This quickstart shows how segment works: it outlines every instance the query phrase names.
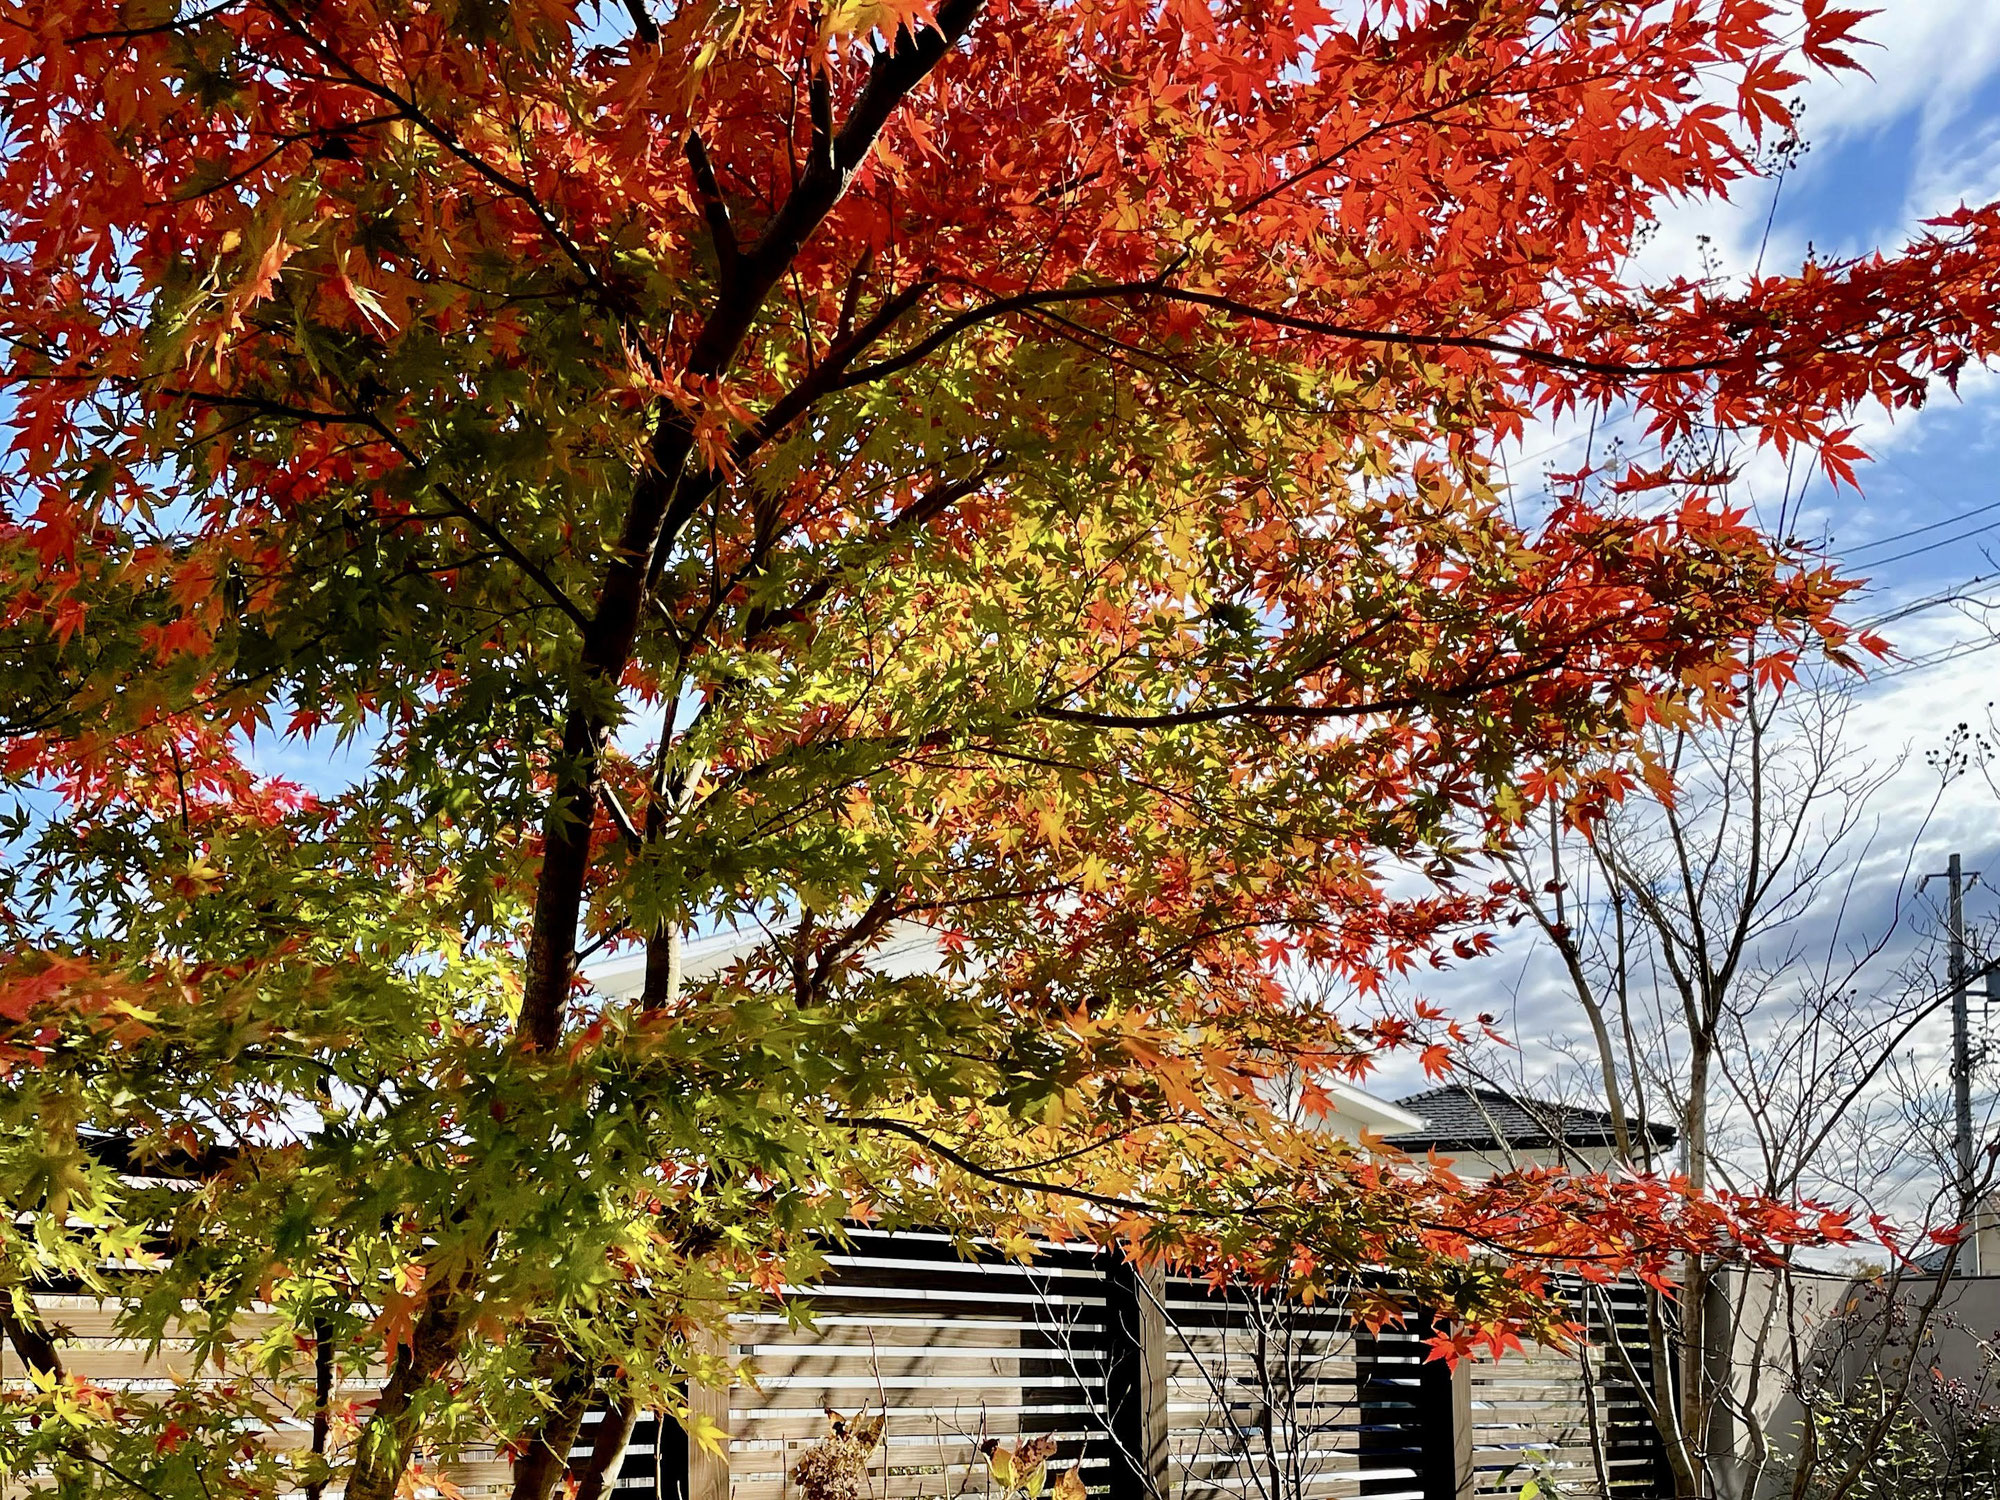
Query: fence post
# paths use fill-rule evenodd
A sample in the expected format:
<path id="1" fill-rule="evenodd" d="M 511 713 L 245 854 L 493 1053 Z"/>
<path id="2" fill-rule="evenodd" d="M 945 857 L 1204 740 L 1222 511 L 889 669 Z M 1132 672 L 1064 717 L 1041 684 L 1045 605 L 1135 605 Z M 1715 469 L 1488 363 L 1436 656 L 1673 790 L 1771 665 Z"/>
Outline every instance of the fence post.
<path id="1" fill-rule="evenodd" d="M 1476 1480 L 1475 1465 L 1475 1434 L 1472 1404 L 1472 1385 L 1473 1365 L 1468 1361 L 1462 1361 L 1453 1374 L 1453 1411 L 1455 1495 L 1457 1500 L 1473 1500 Z"/>
<path id="2" fill-rule="evenodd" d="M 1424 1500 L 1472 1500 L 1474 1485 L 1471 1395 L 1472 1362 L 1462 1358 L 1453 1369 L 1440 1360 L 1419 1365 L 1417 1399 L 1419 1480 Z"/>
<path id="3" fill-rule="evenodd" d="M 653 1416 L 655 1493 L 659 1500 L 729 1500 L 731 1485 L 727 1444 L 719 1455 L 706 1452 L 689 1434 L 685 1425 L 658 1410 Z M 705 1417 L 726 1434 L 730 1429 L 730 1392 L 691 1381 L 685 1386 L 690 1422 Z M 712 1335 L 702 1335 L 700 1344 L 704 1353 L 725 1353 L 726 1345 Z"/>
<path id="4" fill-rule="evenodd" d="M 1473 1500 L 1475 1479 L 1470 1360 L 1460 1360 L 1455 1369 L 1440 1360 L 1428 1360 L 1426 1341 L 1437 1330 L 1429 1314 L 1413 1313 L 1404 1327 L 1385 1338 L 1359 1326 L 1354 1330 L 1362 1467 L 1361 1495 L 1408 1493 L 1410 1483 L 1397 1472 L 1412 1474 L 1421 1500 Z M 1385 1472 L 1368 1473 L 1372 1465 Z"/>
<path id="5" fill-rule="evenodd" d="M 1165 1277 L 1161 1268 L 1143 1270 L 1121 1257 L 1113 1259 L 1106 1273 L 1106 1417 L 1111 1441 L 1110 1494 L 1123 1500 L 1129 1497 L 1165 1500 L 1169 1479 L 1169 1441 L 1166 1368 L 1167 1332 L 1164 1313 Z"/>
<path id="6" fill-rule="evenodd" d="M 648 1487 L 659 1500 L 730 1500 L 730 1466 L 727 1454 L 708 1454 L 692 1439 L 681 1423 L 659 1410 L 652 1416 L 654 1480 Z M 688 1387 L 691 1415 L 704 1414 L 721 1425 L 728 1421 L 728 1393 L 703 1386 Z"/>
<path id="7" fill-rule="evenodd" d="M 731 1492 L 730 1463 L 727 1445 L 730 1428 L 730 1400 L 728 1390 L 690 1382 L 688 1393 L 691 1419 L 705 1417 L 724 1433 L 722 1451 L 712 1454 L 690 1437 L 685 1440 L 688 1500 L 728 1500 Z"/>

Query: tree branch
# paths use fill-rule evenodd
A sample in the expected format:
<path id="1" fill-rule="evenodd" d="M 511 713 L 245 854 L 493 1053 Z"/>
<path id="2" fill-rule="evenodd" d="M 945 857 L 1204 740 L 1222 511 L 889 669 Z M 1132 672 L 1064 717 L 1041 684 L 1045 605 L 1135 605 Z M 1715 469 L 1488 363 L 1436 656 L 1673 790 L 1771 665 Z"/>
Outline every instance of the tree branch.
<path id="1" fill-rule="evenodd" d="M 449 513 L 468 523 L 544 591 L 551 602 L 580 627 L 588 628 L 589 618 L 552 577 L 495 524 L 443 482 L 429 476 L 429 463 L 373 412 L 310 408 L 261 397 L 232 395 L 162 387 L 163 395 L 216 407 L 249 411 L 304 423 L 359 426 L 378 435 L 423 479 L 447 506 Z"/>
<path id="2" fill-rule="evenodd" d="M 553 1046 L 560 1034 L 570 986 L 596 797 L 598 759 L 608 726 L 606 705 L 630 662 L 659 556 L 691 518 L 706 492 L 706 479 L 689 484 L 686 468 L 694 447 L 694 419 L 663 400 L 646 467 L 638 478 L 581 652 L 582 676 L 566 717 L 555 788 L 544 823 L 544 855 L 537 886 L 517 1035 L 536 1050 Z M 811 163 L 729 285 L 722 289 L 688 356 L 686 375 L 696 382 L 718 379 L 728 370 L 772 290 L 807 240 L 839 200 L 899 104 L 937 65 L 978 16 L 984 0 L 944 0 L 931 26 L 900 29 L 891 48 L 876 55 L 869 78 L 823 157 Z"/>
<path id="3" fill-rule="evenodd" d="M 985 1166 L 911 1124 L 891 1118 L 868 1116 L 835 1116 L 827 1122 L 838 1127 L 873 1130 L 902 1136 L 964 1171 L 996 1185 L 1086 1202 L 1096 1206 L 1158 1217 L 1190 1217 L 1193 1211 L 1168 1208 L 1157 1204 L 1097 1192 L 1076 1186 L 1052 1183 Z"/>
<path id="4" fill-rule="evenodd" d="M 659 45 L 660 35 L 657 24 L 651 16 L 644 0 L 624 0 L 625 7 L 634 24 L 635 32 L 641 41 L 649 45 Z"/>
<path id="5" fill-rule="evenodd" d="M 1460 700 L 1544 676 L 1566 665 L 1566 657 L 1561 656 L 1489 678 L 1470 681 L 1422 695 L 1407 695 L 1352 704 L 1321 705 L 1268 703 L 1252 699 L 1195 709 L 1144 714 L 1130 714 L 1063 708 L 1048 700 L 1027 710 L 1027 716 L 1099 728 L 1134 730 L 1176 727 L 1217 722 L 1234 718 L 1322 721 L 1409 710 L 1439 699 Z"/>
<path id="6" fill-rule="evenodd" d="M 1666 364 L 1630 363 L 1594 359 L 1485 336 L 1368 328 L 1258 306 L 1218 294 L 1173 287 L 1162 276 L 1090 287 L 1051 288 L 999 298 L 957 314 L 905 350 L 852 372 L 834 388 L 841 389 L 879 380 L 914 365 L 962 333 L 1005 316 L 1055 305 L 1154 298 L 1209 308 L 1241 321 L 1262 322 L 1294 331 L 1367 343 L 1426 349 L 1453 349 L 1485 352 L 1545 367 L 1614 379 L 1707 373 L 1738 362 L 1738 357 Z"/>
<path id="7" fill-rule="evenodd" d="M 686 142 L 685 153 L 693 175 L 697 194 L 709 227 L 718 263 L 720 283 L 726 292 L 736 273 L 741 253 L 730 214 L 699 129 L 691 129 Z"/>

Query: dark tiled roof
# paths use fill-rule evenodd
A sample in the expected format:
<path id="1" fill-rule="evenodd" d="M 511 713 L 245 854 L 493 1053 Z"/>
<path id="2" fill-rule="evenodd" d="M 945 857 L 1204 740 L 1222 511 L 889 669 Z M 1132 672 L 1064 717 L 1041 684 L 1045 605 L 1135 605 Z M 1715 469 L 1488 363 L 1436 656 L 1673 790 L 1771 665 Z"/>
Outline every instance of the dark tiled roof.
<path id="1" fill-rule="evenodd" d="M 1452 1084 L 1396 1100 L 1398 1107 L 1425 1119 L 1423 1131 L 1385 1137 L 1388 1142 L 1405 1151 L 1442 1150 L 1494 1150 L 1505 1144 L 1520 1148 L 1551 1147 L 1559 1144 L 1580 1147 L 1603 1147 L 1615 1144 L 1611 1115 L 1600 1110 L 1545 1102 L 1491 1088 Z M 1658 1122 L 1648 1124 L 1647 1134 L 1656 1146 L 1672 1146 L 1678 1139 L 1674 1127 Z"/>
<path id="2" fill-rule="evenodd" d="M 1943 1273 L 1950 1247 L 1946 1245 L 1937 1245 L 1924 1253 L 1911 1258 L 1907 1266 L 1913 1272 L 1935 1276 Z M 1962 1253 L 1959 1259 L 1962 1263 L 1966 1258 Z"/>

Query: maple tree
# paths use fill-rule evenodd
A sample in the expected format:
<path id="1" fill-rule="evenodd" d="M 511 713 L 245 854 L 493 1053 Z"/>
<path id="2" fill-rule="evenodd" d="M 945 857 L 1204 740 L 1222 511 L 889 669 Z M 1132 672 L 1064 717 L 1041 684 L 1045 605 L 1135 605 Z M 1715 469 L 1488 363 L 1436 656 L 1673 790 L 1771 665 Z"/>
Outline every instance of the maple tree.
<path id="1" fill-rule="evenodd" d="M 1720 427 L 1854 478 L 1858 406 L 1907 407 L 1995 350 L 2000 207 L 1962 208 L 1899 252 L 1747 279 L 1634 285 L 1622 268 L 1655 209 L 1743 181 L 1802 66 L 1847 67 L 1856 13 L 1806 5 L 1244 0 L 578 6 L 565 0 L 6 0 L 0 7 L 0 255 L 9 449 L 0 545 L 0 762 L 12 788 L 3 1061 L 6 1334 L 38 1384 L 9 1396 L 6 1461 L 67 1486 L 210 1496 L 335 1483 L 377 1500 L 473 1444 L 509 1444 L 521 1500 L 553 1491 L 588 1403 L 670 1406 L 718 1317 L 808 1271 L 824 1235 L 859 1217 L 999 1237 L 1082 1236 L 1294 1287 L 1372 1263 L 1453 1319 L 1440 1353 L 1560 1330 L 1549 1270 L 1604 1274 L 1848 1232 L 1841 1216 L 1633 1178 L 1520 1174 L 1477 1185 L 1342 1144 L 1314 1125 L 1328 1082 L 1403 1044 L 1441 1067 L 1455 1032 L 1437 1015 L 1358 1017 L 1287 982 L 1308 968 L 1366 996 L 1391 972 L 1476 951 L 1501 898 L 1469 863 L 1551 796 L 1584 810 L 1628 785 L 1644 726 L 1725 712 L 1758 632 L 1844 659 L 1864 649 L 1833 616 L 1846 584 L 1750 525 L 1688 441 Z M 29 1293 L 62 1280 L 116 1298 L 135 1337 L 178 1325 L 239 1378 L 136 1401 L 72 1378 Z M 1646 415 L 1658 455 L 1566 481 L 1525 521 L 1498 465 L 1530 420 L 1623 403 Z M 583 977 L 587 956 L 632 944 L 646 953 L 644 986 L 625 999 Z M 683 972 L 684 933 L 763 933 L 722 971 Z M 278 1407 L 311 1415 L 311 1453 L 267 1451 L 242 1435 Z M 911 976 L 868 960 L 915 923 L 945 960 Z M 335 1399 L 375 1359 L 386 1379 L 366 1401 Z M 601 1489 L 617 1423 L 578 1473 Z"/>

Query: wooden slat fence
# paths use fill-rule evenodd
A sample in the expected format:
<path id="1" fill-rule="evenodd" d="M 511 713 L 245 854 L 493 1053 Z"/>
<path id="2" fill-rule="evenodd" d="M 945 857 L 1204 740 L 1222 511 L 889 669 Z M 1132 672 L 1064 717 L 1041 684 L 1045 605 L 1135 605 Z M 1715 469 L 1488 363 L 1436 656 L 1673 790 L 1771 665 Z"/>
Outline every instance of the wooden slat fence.
<path id="1" fill-rule="evenodd" d="M 1672 1492 L 1625 1360 L 1648 1378 L 1641 1299 L 1637 1288 L 1575 1289 L 1577 1314 L 1602 1342 L 1581 1354 L 1531 1347 L 1500 1362 L 1446 1366 L 1425 1358 L 1431 1328 L 1420 1321 L 1372 1334 L 1352 1323 L 1341 1297 L 1303 1306 L 1181 1278 L 1143 1277 L 1099 1257 L 1054 1251 L 1032 1267 L 963 1261 L 942 1237 L 864 1234 L 831 1260 L 823 1283 L 796 1293 L 818 1312 L 812 1328 L 789 1327 L 776 1313 L 732 1324 L 731 1353 L 753 1360 L 760 1376 L 715 1406 L 730 1433 L 727 1464 L 692 1471 L 679 1429 L 641 1423 L 620 1488 L 669 1500 L 796 1500 L 788 1475 L 803 1450 L 825 1430 L 823 1408 L 891 1413 L 869 1494 L 888 1500 L 932 1500 L 990 1494 L 979 1440 L 1049 1433 L 1060 1439 L 1052 1471 L 1078 1466 L 1092 1494 L 1123 1500 L 1512 1500 L 1531 1477 L 1562 1496 L 1640 1497 Z M 1594 1412 L 1609 1447 L 1604 1486 L 1588 1446 Z M 1627 1354 L 1608 1346 L 1615 1331 Z"/>
<path id="2" fill-rule="evenodd" d="M 1171 1491 L 1187 1500 L 1219 1500 L 1239 1496 L 1318 1500 L 1322 1497 L 1422 1497 L 1449 1484 L 1450 1454 L 1438 1452 L 1433 1434 L 1450 1421 L 1449 1371 L 1423 1365 L 1422 1328 L 1386 1329 L 1376 1336 L 1355 1327 L 1341 1298 L 1304 1305 L 1270 1294 L 1217 1290 L 1201 1282 L 1175 1278 L 1166 1283 L 1169 1424 L 1172 1432 Z"/>
<path id="3" fill-rule="evenodd" d="M 726 1454 L 694 1453 L 673 1421 L 640 1421 L 616 1487 L 629 1500 L 798 1500 L 791 1474 L 803 1451 L 826 1432 L 825 1411 L 888 1413 L 885 1442 L 869 1475 L 871 1500 L 932 1500 L 992 1494 L 979 1444 L 1047 1434 L 1058 1440 L 1051 1474 L 1077 1467 L 1092 1496 L 1123 1500 L 1509 1500 L 1533 1477 L 1551 1494 L 1636 1498 L 1672 1492 L 1633 1376 L 1650 1383 L 1642 1300 L 1636 1287 L 1576 1289 L 1578 1314 L 1594 1335 L 1583 1354 L 1542 1349 L 1453 1370 L 1426 1358 L 1424 1324 L 1367 1333 L 1338 1296 L 1306 1306 L 1177 1277 L 1147 1276 L 1095 1254 L 1053 1249 L 1028 1267 L 993 1258 L 967 1262 L 943 1236 L 863 1232 L 831 1256 L 822 1282 L 792 1292 L 813 1318 L 803 1325 L 774 1312 L 732 1320 L 728 1351 L 755 1373 L 731 1391 L 695 1391 L 693 1401 L 729 1432 Z M 116 1340 L 112 1312 L 79 1299 L 47 1299 L 52 1320 L 69 1328 L 68 1366 L 86 1378 L 142 1389 L 179 1373 L 173 1340 L 156 1358 Z M 451 1471 L 468 1496 L 505 1488 L 507 1467 L 494 1460 Z M 1594 1424 L 1608 1438 L 1601 1466 L 1588 1441 Z M 20 1380 L 19 1361 L 6 1358 L 0 1380 Z M 303 1444 L 304 1423 L 272 1439 Z"/>
<path id="4" fill-rule="evenodd" d="M 1568 1353 L 1535 1346 L 1501 1361 L 1470 1366 L 1470 1418 L 1475 1496 L 1517 1497 L 1528 1478 L 1537 1479 L 1547 1492 L 1641 1496 L 1673 1493 L 1657 1434 L 1649 1420 L 1640 1382 L 1653 1386 L 1643 1294 L 1635 1285 L 1571 1288 L 1575 1319 L 1590 1331 L 1587 1345 Z"/>
<path id="5" fill-rule="evenodd" d="M 978 1493 L 986 1469 L 977 1446 L 991 1436 L 1011 1447 L 1024 1436 L 1051 1435 L 1059 1441 L 1053 1468 L 1082 1467 L 1093 1488 L 1108 1484 L 1112 1463 L 1108 1406 L 1112 1305 L 1107 1268 L 1097 1258 L 1054 1252 L 1030 1268 L 1003 1262 L 967 1263 L 941 1237 L 865 1235 L 829 1260 L 829 1275 L 819 1287 L 802 1290 L 816 1315 L 811 1329 L 792 1327 L 776 1312 L 731 1322 L 731 1353 L 755 1362 L 757 1386 L 730 1394 L 729 1495 L 735 1500 L 781 1500 L 799 1454 L 826 1431 L 825 1410 L 888 1412 L 884 1452 L 872 1492 L 880 1500 Z"/>

